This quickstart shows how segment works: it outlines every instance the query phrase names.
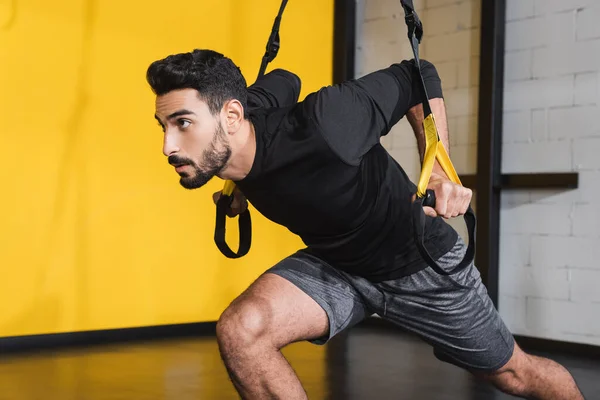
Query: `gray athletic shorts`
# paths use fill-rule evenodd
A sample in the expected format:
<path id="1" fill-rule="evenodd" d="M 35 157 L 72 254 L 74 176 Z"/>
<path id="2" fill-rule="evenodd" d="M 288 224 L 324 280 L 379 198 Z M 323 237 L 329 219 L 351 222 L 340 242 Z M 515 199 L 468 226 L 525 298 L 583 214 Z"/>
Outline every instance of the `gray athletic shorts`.
<path id="1" fill-rule="evenodd" d="M 439 359 L 469 370 L 489 372 L 499 369 L 509 360 L 513 352 L 514 338 L 503 322 L 488 295 L 479 273 L 473 265 L 457 274 L 449 276 L 443 276 L 428 268 L 403 278 L 374 283 L 364 278 L 348 274 L 334 268 L 315 257 L 300 251 L 283 260 L 266 272 L 276 274 L 290 281 L 316 301 L 328 314 L 330 331 L 327 337 L 311 340 L 314 344 L 323 344 L 342 331 L 375 314 L 417 335 L 433 347 L 435 356 Z M 453 249 L 437 261 L 441 267 L 450 269 L 463 259 L 466 246 L 460 237 Z"/>

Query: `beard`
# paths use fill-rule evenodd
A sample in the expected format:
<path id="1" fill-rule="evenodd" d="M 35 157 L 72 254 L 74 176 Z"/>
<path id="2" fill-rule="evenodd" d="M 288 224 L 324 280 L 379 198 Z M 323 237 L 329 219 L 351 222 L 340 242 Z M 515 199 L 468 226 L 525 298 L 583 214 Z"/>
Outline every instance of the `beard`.
<path id="1" fill-rule="evenodd" d="M 191 165 L 194 169 L 193 175 L 186 172 L 180 172 L 180 185 L 185 188 L 190 190 L 199 188 L 203 186 L 224 169 L 231 156 L 231 148 L 226 140 L 226 135 L 222 126 L 218 123 L 218 127 L 208 148 L 203 151 L 201 165 L 196 164 L 193 160 L 176 156 L 169 156 L 168 161 L 170 164 L 181 165 Z"/>

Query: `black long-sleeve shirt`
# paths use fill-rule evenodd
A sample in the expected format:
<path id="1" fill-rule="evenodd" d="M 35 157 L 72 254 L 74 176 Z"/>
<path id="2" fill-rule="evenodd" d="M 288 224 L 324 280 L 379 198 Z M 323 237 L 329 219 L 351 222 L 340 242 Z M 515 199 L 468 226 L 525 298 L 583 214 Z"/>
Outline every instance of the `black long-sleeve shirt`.
<path id="1" fill-rule="evenodd" d="M 405 61 L 354 80 L 326 87 L 309 95 L 301 102 L 285 107 L 265 108 L 257 107 L 251 111 L 250 118 L 255 127 L 257 144 L 256 156 L 250 172 L 244 179 L 236 183 L 254 207 L 267 218 L 299 235 L 307 246 L 305 250 L 323 259 L 336 268 L 377 281 L 396 278 L 426 267 L 415 245 L 410 212 L 411 197 L 416 191 L 416 185 L 411 182 L 399 163 L 390 156 L 379 142 L 411 107 L 422 102 L 423 98 L 418 82 L 419 77 L 411 61 Z M 433 258 L 437 258 L 451 249 L 457 238 L 457 232 L 440 218 L 428 218 L 426 228 L 427 235 L 425 245 Z M 442 97 L 441 82 L 433 65 L 423 60 L 422 71 L 430 98 Z M 289 85 L 298 84 L 291 79 Z"/>
<path id="2" fill-rule="evenodd" d="M 260 108 L 286 107 L 295 105 L 298 101 L 301 89 L 301 81 L 297 75 L 289 71 L 282 69 L 275 69 L 257 79 L 255 83 L 248 88 L 248 106 L 249 110 Z"/>

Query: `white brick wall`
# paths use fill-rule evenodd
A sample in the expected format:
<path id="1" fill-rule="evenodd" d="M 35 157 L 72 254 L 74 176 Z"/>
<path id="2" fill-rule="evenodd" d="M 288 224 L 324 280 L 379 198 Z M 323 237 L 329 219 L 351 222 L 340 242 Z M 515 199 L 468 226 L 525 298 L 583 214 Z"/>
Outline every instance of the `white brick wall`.
<path id="1" fill-rule="evenodd" d="M 523 50 L 518 50 L 506 52 L 505 57 L 505 72 L 504 78 L 507 82 L 525 80 L 532 78 L 532 74 L 533 49 L 525 49 Z"/>
<path id="2" fill-rule="evenodd" d="M 529 172 L 546 172 L 555 170 L 560 171 L 570 170 L 572 165 L 571 148 L 571 141 L 567 140 L 559 140 L 555 141 L 542 141 L 526 143 L 505 143 L 503 146 L 502 155 L 503 173 Z"/>
<path id="3" fill-rule="evenodd" d="M 600 0 L 507 0 L 503 142 L 503 172 L 522 172 L 533 173 L 578 171 L 580 175 L 579 190 L 504 191 L 501 204 L 500 283 L 499 310 L 513 333 L 558 340 L 600 344 L 600 209 L 597 205 L 600 194 L 600 123 L 596 122 L 600 114 L 600 23 Z M 476 173 L 477 111 L 478 101 L 480 0 L 416 0 L 415 4 L 424 23 L 425 35 L 421 48 L 422 57 L 434 62 L 442 78 L 447 107 L 452 159 L 460 175 Z M 359 0 L 358 4 L 357 69 L 359 76 L 403 59 L 412 58 L 399 2 L 395 0 Z M 419 177 L 419 161 L 414 136 L 407 122 L 402 120 L 383 141 L 384 145 L 401 164 L 414 181 Z M 450 222 L 461 234 L 465 234 L 462 220 Z"/>
<path id="4" fill-rule="evenodd" d="M 550 43 L 546 46 L 533 49 L 533 74 L 534 78 L 543 78 L 553 76 L 571 75 L 577 73 L 596 71 L 600 69 L 600 39 L 585 41 L 572 41 L 569 43 Z"/>
<path id="5" fill-rule="evenodd" d="M 534 0 L 534 8 L 536 15 L 543 15 L 562 12 L 569 11 L 577 10 L 591 6 L 597 5 L 597 0 Z M 513 3 L 519 2 L 524 0 L 508 0 L 507 3 L 515 2 Z"/>
<path id="6" fill-rule="evenodd" d="M 590 73 L 579 73 L 575 75 L 575 94 L 574 105 L 588 105 L 595 104 L 600 92 L 600 81 L 598 72 L 592 72 Z"/>
<path id="7" fill-rule="evenodd" d="M 576 22 L 577 26 L 576 39 L 583 41 L 589 39 L 594 39 L 600 37 L 600 25 L 597 23 L 600 19 L 600 7 L 598 7 L 596 1 L 595 7 L 587 7 L 582 9 L 576 13 Z"/>
<path id="8" fill-rule="evenodd" d="M 526 297 L 526 325 L 523 332 L 540 337 L 559 340 L 573 341 L 600 345 L 600 318 L 596 318 L 600 313 L 600 303 L 584 302 L 577 302 L 569 300 L 553 300 L 542 298 L 534 298 Z"/>
<path id="9" fill-rule="evenodd" d="M 546 190 L 505 192 L 501 206 L 500 311 L 514 333 L 552 339 L 594 344 L 600 343 L 600 212 L 596 211 L 600 192 L 600 125 L 597 121 L 600 111 L 600 1 L 594 0 L 507 0 L 507 47 L 505 57 L 505 88 L 503 140 L 503 172 L 563 172 L 578 171 L 580 175 L 579 190 Z"/>
<path id="10" fill-rule="evenodd" d="M 542 79 L 515 81 L 509 81 L 505 83 L 504 100 L 503 104 L 505 111 L 521 111 L 535 108 L 564 107 L 573 105 L 573 97 L 574 75 L 567 76 L 551 77 Z"/>
<path id="11" fill-rule="evenodd" d="M 534 11 L 534 0 L 521 0 L 519 1 L 508 1 L 506 5 L 506 18 L 507 22 L 513 21 L 517 20 L 531 17 L 535 14 Z"/>

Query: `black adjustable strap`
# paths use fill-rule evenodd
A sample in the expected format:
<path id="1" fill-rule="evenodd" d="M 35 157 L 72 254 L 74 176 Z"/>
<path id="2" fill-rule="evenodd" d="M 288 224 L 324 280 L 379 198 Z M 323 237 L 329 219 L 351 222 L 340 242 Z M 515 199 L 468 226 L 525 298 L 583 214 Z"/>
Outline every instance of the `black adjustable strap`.
<path id="1" fill-rule="evenodd" d="M 418 195 L 412 206 L 412 216 L 416 245 L 423 259 L 438 273 L 444 275 L 449 275 L 457 273 L 468 267 L 473 262 L 475 251 L 476 217 L 470 205 L 464 217 L 469 237 L 469 241 L 466 253 L 461 262 L 449 271 L 444 270 L 431 256 L 425 246 L 425 233 L 426 217 L 423 210 L 423 206 L 435 207 L 435 193 L 431 190 L 426 190 L 422 196 Z M 423 92 L 425 98 L 423 102 L 424 115 L 426 122 L 425 130 L 432 129 L 435 134 L 433 139 L 439 140 L 432 114 L 426 87 L 421 71 L 418 47 L 423 35 L 423 26 L 414 8 L 412 0 L 400 0 L 405 12 L 405 19 L 408 30 L 408 35 L 414 55 L 415 65 L 418 71 Z M 456 183 L 460 182 L 456 173 L 443 147 L 439 156 L 442 166 L 450 178 Z M 426 131 L 426 139 L 429 139 Z M 429 177 L 426 177 L 428 183 Z"/>
<path id="2" fill-rule="evenodd" d="M 279 30 L 282 16 L 288 1 L 289 0 L 283 0 L 280 6 L 279 11 L 275 19 L 270 36 L 267 43 L 265 55 L 264 55 L 262 60 L 261 65 L 257 79 L 263 76 L 266 70 L 268 63 L 274 60 L 278 53 L 280 46 L 280 41 Z"/>
<path id="3" fill-rule="evenodd" d="M 233 191 L 236 185 L 231 181 L 226 181 L 221 195 L 217 203 L 216 219 L 214 240 L 221 253 L 229 258 L 240 258 L 247 254 L 251 246 L 251 240 L 252 232 L 249 208 L 239 215 L 238 225 L 239 227 L 239 247 L 237 252 L 232 251 L 225 239 L 227 211 L 233 200 Z M 257 79 L 263 76 L 269 63 L 274 60 L 278 53 L 280 45 L 279 29 L 283 13 L 287 4 L 288 0 L 283 0 L 278 13 L 275 19 L 270 36 L 267 43 L 266 52 L 262 60 L 259 72 Z"/>
<path id="4" fill-rule="evenodd" d="M 422 24 L 414 8 L 412 0 L 400 0 L 405 12 L 405 20 L 408 30 L 408 36 L 414 56 L 415 63 L 419 73 L 419 75 L 426 100 L 423 102 L 424 116 L 431 114 L 430 106 L 425 84 L 421 72 L 419 53 L 419 47 L 423 34 L 423 29 Z"/>

